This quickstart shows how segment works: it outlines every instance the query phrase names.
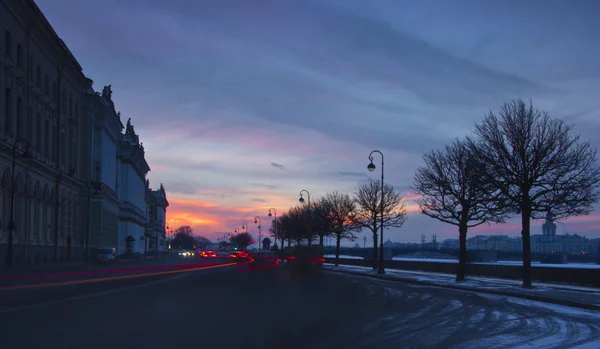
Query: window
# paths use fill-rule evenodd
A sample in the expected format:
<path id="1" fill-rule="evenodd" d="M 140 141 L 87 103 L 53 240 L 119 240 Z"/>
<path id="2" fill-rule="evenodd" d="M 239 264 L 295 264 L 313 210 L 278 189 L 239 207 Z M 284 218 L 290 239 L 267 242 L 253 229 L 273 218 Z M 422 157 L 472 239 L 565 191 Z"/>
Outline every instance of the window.
<path id="1" fill-rule="evenodd" d="M 50 132 L 49 121 L 48 119 L 45 120 L 44 135 L 44 154 L 46 158 L 49 158 L 49 152 L 51 148 L 49 132 Z"/>
<path id="2" fill-rule="evenodd" d="M 17 45 L 16 58 L 16 65 L 21 68 L 23 68 L 23 50 L 21 44 L 18 43 Z"/>
<path id="3" fill-rule="evenodd" d="M 41 88 L 42 77 L 41 70 L 41 66 L 39 65 L 37 65 L 36 72 L 36 86 L 40 88 Z"/>
<path id="4" fill-rule="evenodd" d="M 67 155 L 68 155 L 68 164 L 73 167 L 75 167 L 74 164 L 74 156 L 72 159 L 71 157 L 74 153 L 69 152 Z M 67 144 L 69 144 L 74 141 L 73 136 L 73 129 L 69 130 L 69 137 L 67 141 Z"/>
<path id="5" fill-rule="evenodd" d="M 61 158 L 60 160 L 61 166 L 66 168 L 66 150 L 65 133 L 63 132 L 61 132 L 61 140 L 60 145 L 61 149 L 60 150 L 61 154 Z"/>
<path id="6" fill-rule="evenodd" d="M 27 138 L 30 142 L 34 141 L 32 140 L 33 136 L 33 126 L 34 128 L 33 111 L 31 105 L 28 109 L 29 111 L 26 118 L 27 122 L 26 126 L 27 130 Z"/>
<path id="7" fill-rule="evenodd" d="M 73 160 L 73 167 L 76 174 L 78 171 L 78 167 L 77 151 L 78 147 L 77 146 L 77 142 L 73 142 L 73 154 L 72 152 Z"/>
<path id="8" fill-rule="evenodd" d="M 7 56 L 12 58 L 12 39 L 11 32 L 7 30 L 5 33 L 5 53 Z"/>
<path id="9" fill-rule="evenodd" d="M 49 78 L 47 74 L 45 76 L 44 87 L 44 91 L 47 96 L 49 92 Z"/>
<path id="10" fill-rule="evenodd" d="M 5 115 L 4 126 L 6 131 L 10 133 L 14 132 L 13 131 L 12 126 L 13 113 L 12 112 L 12 94 L 10 89 L 6 87 L 5 92 L 5 109 L 4 113 Z"/>
<path id="11" fill-rule="evenodd" d="M 16 133 L 18 137 L 22 137 L 23 132 L 22 111 L 22 99 L 19 97 L 17 97 L 16 112 L 16 126 L 17 128 Z"/>
<path id="12" fill-rule="evenodd" d="M 52 127 L 51 146 L 52 151 L 51 158 L 55 161 L 56 161 L 57 151 L 56 147 L 57 129 L 56 125 L 53 125 Z"/>
<path id="13" fill-rule="evenodd" d="M 40 113 L 38 112 L 36 115 L 35 135 L 35 139 L 34 140 L 37 150 L 38 154 L 42 152 L 43 145 L 42 130 L 42 118 Z"/>
<path id="14" fill-rule="evenodd" d="M 66 88 L 62 88 L 61 105 L 61 114 L 65 114 L 65 110 L 67 109 L 67 93 Z"/>

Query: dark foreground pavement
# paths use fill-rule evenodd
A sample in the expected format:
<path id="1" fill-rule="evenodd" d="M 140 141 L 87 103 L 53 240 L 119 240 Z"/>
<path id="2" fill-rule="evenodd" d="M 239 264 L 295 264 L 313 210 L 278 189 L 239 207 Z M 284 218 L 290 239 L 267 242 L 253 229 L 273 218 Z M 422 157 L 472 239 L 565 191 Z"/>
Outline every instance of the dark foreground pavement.
<path id="1" fill-rule="evenodd" d="M 0 297 L 0 325 L 3 335 L 1 348 L 141 348 L 220 347 L 253 349 L 372 348 L 514 348 L 523 346 L 533 348 L 595 348 L 600 347 L 600 313 L 506 297 L 365 278 L 361 276 L 325 272 L 306 275 L 292 275 L 283 265 L 271 269 L 241 270 L 237 267 L 225 267 L 90 284 L 6 293 Z"/>

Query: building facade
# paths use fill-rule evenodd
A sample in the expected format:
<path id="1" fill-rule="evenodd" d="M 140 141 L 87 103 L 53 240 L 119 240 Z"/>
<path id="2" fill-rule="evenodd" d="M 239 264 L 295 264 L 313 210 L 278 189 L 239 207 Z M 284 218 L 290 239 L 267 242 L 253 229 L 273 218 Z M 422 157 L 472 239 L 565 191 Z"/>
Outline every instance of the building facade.
<path id="1" fill-rule="evenodd" d="M 148 230 L 147 202 L 149 189 L 146 178 L 149 169 L 143 148 L 129 121 L 125 130 L 111 97 L 111 86 L 105 86 L 101 93 L 94 91 L 93 82 L 85 77 L 81 66 L 32 0 L 0 0 L 0 263 L 24 264 L 79 260 L 89 257 L 95 248 L 117 247 L 119 255 L 127 251 L 143 252 L 146 248 L 144 235 Z M 166 196 L 162 187 L 150 197 L 159 219 L 165 222 Z"/>
<path id="2" fill-rule="evenodd" d="M 167 251 L 166 234 L 166 210 L 169 205 L 166 196 L 165 189 L 161 183 L 159 190 L 152 190 L 150 187 L 149 180 L 146 183 L 146 198 L 148 214 L 148 225 L 146 230 L 147 252 L 159 255 L 163 254 Z"/>
<path id="3" fill-rule="evenodd" d="M 83 147 L 88 155 L 82 170 L 83 183 L 87 185 L 82 186 L 82 196 L 85 202 L 82 206 L 82 217 L 86 217 L 85 235 L 86 257 L 91 257 L 98 248 L 116 248 L 118 243 L 119 216 L 121 204 L 117 191 L 118 172 L 120 165 L 118 158 L 118 152 L 124 126 L 112 100 L 112 91 L 110 86 L 104 86 L 102 93 L 95 92 L 90 79 L 90 87 L 84 96 L 82 117 L 83 129 Z"/>
<path id="4" fill-rule="evenodd" d="M 147 188 L 146 176 L 150 169 L 145 159 L 145 152 L 143 146 L 139 141 L 139 137 L 135 132 L 130 118 L 126 125 L 125 133 L 121 134 L 118 152 L 117 187 L 118 196 L 120 200 L 119 221 L 117 248 L 117 253 L 134 252 L 142 253 L 146 251 L 145 235 L 147 222 L 146 186 Z"/>
<path id="5" fill-rule="evenodd" d="M 81 99 L 89 85 L 80 65 L 49 24 L 35 3 L 30 0 L 0 1 L 0 170 L 2 174 L 0 209 L 0 257 L 13 263 L 27 263 L 70 260 L 82 257 L 82 221 L 80 216 L 81 158 Z M 14 169 L 11 163 L 15 154 Z"/>

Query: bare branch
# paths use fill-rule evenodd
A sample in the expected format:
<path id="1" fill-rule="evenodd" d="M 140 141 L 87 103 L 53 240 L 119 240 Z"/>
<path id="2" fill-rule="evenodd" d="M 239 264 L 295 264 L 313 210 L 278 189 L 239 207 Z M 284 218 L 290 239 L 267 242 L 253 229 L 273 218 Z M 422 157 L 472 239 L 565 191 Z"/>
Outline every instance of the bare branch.
<path id="1" fill-rule="evenodd" d="M 352 219 L 354 223 L 359 227 L 368 229 L 376 236 L 381 226 L 381 181 L 369 179 L 366 183 L 360 184 L 357 187 L 354 196 L 357 205 L 357 209 Z M 400 229 L 407 219 L 407 214 L 403 196 L 390 185 L 384 183 L 384 204 L 383 225 L 384 229 L 395 227 Z"/>
<path id="2" fill-rule="evenodd" d="M 571 135 L 572 127 L 559 120 L 551 118 L 547 113 L 534 109 L 532 103 L 527 104 L 520 99 L 504 105 L 498 114 L 490 113 L 474 128 L 478 139 L 469 141 L 470 147 L 484 165 L 486 180 L 502 193 L 505 207 L 511 211 L 521 215 L 522 221 L 524 276 L 523 287 L 531 287 L 530 272 L 531 268 L 530 219 L 542 218 L 549 212 L 559 219 L 571 216 L 589 214 L 600 197 L 600 169 L 596 160 L 596 150 L 588 143 L 581 142 L 578 136 Z"/>

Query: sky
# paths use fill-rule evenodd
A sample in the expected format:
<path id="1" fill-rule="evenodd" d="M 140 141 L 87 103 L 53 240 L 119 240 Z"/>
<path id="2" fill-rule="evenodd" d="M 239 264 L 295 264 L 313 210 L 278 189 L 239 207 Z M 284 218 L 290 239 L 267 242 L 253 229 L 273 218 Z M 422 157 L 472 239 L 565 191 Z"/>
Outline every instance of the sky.
<path id="1" fill-rule="evenodd" d="M 411 191 L 415 170 L 423 164 L 423 153 L 470 134 L 485 113 L 517 98 L 531 99 L 536 107 L 575 125 L 575 132 L 598 148 L 600 144 L 600 112 L 597 101 L 600 91 L 600 26 L 597 22 L 600 1 L 528 1 L 426 0 L 415 2 L 388 0 L 295 0 L 167 0 L 60 0 L 35 1 L 78 60 L 97 91 L 111 83 L 116 106 L 125 122 L 130 117 L 144 145 L 151 170 L 148 176 L 154 188 L 163 183 L 169 199 L 168 224 L 172 227 L 191 225 L 196 233 L 213 239 L 247 223 L 256 235 L 255 215 L 262 216 L 264 232 L 270 224 L 266 213 L 271 206 L 280 214 L 298 203 L 299 191 L 306 189 L 314 200 L 330 191 L 353 192 L 359 182 L 379 177 L 380 158 L 374 155 L 378 171 L 367 172 L 368 154 L 376 148 L 385 155 L 385 181 L 404 193 L 410 217 L 402 228 L 386 231 L 384 237 L 397 242 L 420 242 L 421 234 L 440 240 L 457 237 L 457 228 L 419 214 Z M 577 233 L 600 238 L 600 209 L 590 215 L 570 218 L 559 224 L 558 234 Z M 520 221 L 517 217 L 502 225 L 481 226 L 468 233 L 520 235 Z M 541 233 L 541 220 L 532 224 L 532 233 Z"/>

